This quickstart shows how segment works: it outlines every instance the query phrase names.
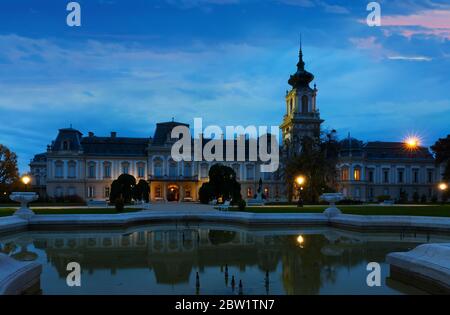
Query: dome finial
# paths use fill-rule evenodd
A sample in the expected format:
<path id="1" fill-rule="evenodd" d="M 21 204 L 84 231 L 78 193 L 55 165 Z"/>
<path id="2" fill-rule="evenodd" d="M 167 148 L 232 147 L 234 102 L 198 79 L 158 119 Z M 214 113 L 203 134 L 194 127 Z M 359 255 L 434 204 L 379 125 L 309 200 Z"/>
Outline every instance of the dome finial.
<path id="1" fill-rule="evenodd" d="M 298 69 L 304 70 L 304 68 L 305 64 L 303 60 L 302 45 L 302 35 L 300 32 L 300 42 L 299 57 L 299 61 L 297 65 Z"/>

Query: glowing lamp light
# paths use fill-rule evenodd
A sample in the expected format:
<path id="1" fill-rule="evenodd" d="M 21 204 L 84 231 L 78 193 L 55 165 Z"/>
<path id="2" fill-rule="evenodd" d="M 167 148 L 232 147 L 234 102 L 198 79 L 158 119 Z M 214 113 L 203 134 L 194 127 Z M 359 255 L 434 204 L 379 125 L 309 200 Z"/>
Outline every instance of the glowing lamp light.
<path id="1" fill-rule="evenodd" d="M 299 175 L 296 179 L 296 183 L 300 186 L 302 186 L 305 182 L 305 177 L 300 175 L 300 177 Z"/>
<path id="2" fill-rule="evenodd" d="M 27 185 L 30 183 L 31 179 L 29 176 L 23 176 L 25 177 L 21 177 L 23 178 L 21 179 L 24 184 Z"/>
<path id="3" fill-rule="evenodd" d="M 304 239 L 302 235 L 299 235 L 296 240 L 299 245 L 303 245 L 304 241 Z"/>
<path id="4" fill-rule="evenodd" d="M 448 185 L 445 183 L 440 183 L 439 185 L 439 189 L 442 191 L 444 191 L 448 189 Z"/>
<path id="5" fill-rule="evenodd" d="M 404 141 L 404 143 L 407 149 L 411 151 L 417 150 L 421 144 L 421 138 L 415 135 L 410 135 L 412 136 L 408 136 Z"/>

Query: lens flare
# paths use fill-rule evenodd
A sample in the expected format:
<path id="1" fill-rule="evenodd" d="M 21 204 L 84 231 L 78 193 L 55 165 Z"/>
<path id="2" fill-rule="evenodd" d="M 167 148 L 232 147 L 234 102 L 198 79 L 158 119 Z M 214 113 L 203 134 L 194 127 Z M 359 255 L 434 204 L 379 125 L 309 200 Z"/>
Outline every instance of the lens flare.
<path id="1" fill-rule="evenodd" d="M 413 151 L 417 150 L 421 146 L 422 140 L 420 136 L 413 134 L 412 135 L 408 135 L 404 140 L 403 142 L 405 146 L 405 148 L 409 151 Z"/>

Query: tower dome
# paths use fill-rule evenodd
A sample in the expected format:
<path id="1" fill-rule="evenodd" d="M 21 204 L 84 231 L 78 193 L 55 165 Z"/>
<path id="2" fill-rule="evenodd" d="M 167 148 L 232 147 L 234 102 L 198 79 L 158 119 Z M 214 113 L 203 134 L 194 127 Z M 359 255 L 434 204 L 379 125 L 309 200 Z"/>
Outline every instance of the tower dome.
<path id="1" fill-rule="evenodd" d="M 288 83 L 294 88 L 296 88 L 309 87 L 309 83 L 313 81 L 315 76 L 311 73 L 305 70 L 305 64 L 303 60 L 303 56 L 302 49 L 300 46 L 299 57 L 299 61 L 297 64 L 297 72 L 290 76 Z"/>

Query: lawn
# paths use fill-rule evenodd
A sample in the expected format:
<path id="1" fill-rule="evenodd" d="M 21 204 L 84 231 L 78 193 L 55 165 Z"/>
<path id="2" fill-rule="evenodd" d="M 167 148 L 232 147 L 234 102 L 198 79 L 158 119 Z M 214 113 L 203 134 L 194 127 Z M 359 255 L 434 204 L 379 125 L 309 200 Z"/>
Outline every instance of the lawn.
<path id="1" fill-rule="evenodd" d="M 367 215 L 398 215 L 421 216 L 427 216 L 450 217 L 450 205 L 441 205 L 419 206 L 413 205 L 409 206 L 405 205 L 398 206 L 394 205 L 395 206 L 360 205 L 355 206 L 337 206 L 344 214 Z M 262 213 L 320 213 L 324 211 L 327 206 L 304 206 L 302 209 L 295 206 L 265 206 L 263 207 L 247 207 L 245 211 L 247 212 Z"/>
<path id="2" fill-rule="evenodd" d="M 31 209 L 37 214 L 42 214 L 40 215 L 47 214 L 117 214 L 118 212 L 113 208 L 61 208 L 59 209 L 55 208 L 50 209 Z M 16 208 L 0 208 L 0 217 L 5 216 L 9 216 L 13 214 L 16 210 Z M 139 211 L 142 209 L 129 208 L 125 208 L 123 212 L 134 212 Z"/>

